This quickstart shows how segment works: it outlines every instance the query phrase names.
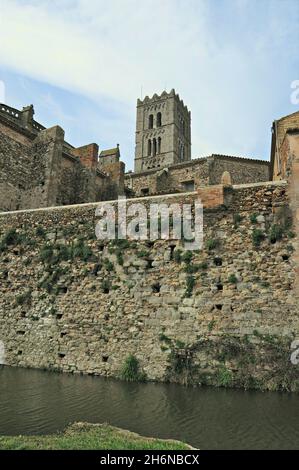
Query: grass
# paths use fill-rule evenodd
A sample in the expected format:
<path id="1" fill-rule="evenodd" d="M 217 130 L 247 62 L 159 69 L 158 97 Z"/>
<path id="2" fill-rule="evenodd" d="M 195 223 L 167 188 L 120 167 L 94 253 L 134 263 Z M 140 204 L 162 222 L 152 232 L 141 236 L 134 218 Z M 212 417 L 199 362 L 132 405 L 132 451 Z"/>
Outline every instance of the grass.
<path id="1" fill-rule="evenodd" d="M 123 380 L 130 381 L 142 382 L 146 381 L 146 375 L 142 370 L 141 372 L 139 362 L 138 360 L 134 355 L 130 354 L 125 360 L 124 364 L 121 371 L 121 377 Z"/>
<path id="2" fill-rule="evenodd" d="M 191 448 L 188 445 L 178 441 L 157 439 L 142 437 L 137 434 L 114 427 L 107 424 L 74 423 L 67 428 L 64 432 L 51 435 L 41 436 L 0 436 L 0 450 L 186 450 Z"/>

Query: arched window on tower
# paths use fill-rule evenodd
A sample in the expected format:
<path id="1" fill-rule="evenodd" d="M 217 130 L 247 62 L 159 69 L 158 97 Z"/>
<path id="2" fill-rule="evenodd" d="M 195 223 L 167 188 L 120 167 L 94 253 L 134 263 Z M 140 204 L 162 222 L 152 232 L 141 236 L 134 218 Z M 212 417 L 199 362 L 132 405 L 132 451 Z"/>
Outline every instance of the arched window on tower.
<path id="1" fill-rule="evenodd" d="M 153 114 L 150 114 L 149 117 L 149 129 L 153 129 Z"/>
<path id="2" fill-rule="evenodd" d="M 158 112 L 157 115 L 157 127 L 161 127 L 162 125 L 162 116 L 161 112 Z"/>
<path id="3" fill-rule="evenodd" d="M 161 152 L 161 137 L 158 137 L 158 146 L 157 153 L 160 154 Z"/>
<path id="4" fill-rule="evenodd" d="M 147 155 L 150 156 L 151 156 L 152 152 L 152 143 L 150 138 L 148 141 L 148 148 Z"/>
<path id="5" fill-rule="evenodd" d="M 153 156 L 156 156 L 157 152 L 157 142 L 155 137 L 153 140 Z"/>

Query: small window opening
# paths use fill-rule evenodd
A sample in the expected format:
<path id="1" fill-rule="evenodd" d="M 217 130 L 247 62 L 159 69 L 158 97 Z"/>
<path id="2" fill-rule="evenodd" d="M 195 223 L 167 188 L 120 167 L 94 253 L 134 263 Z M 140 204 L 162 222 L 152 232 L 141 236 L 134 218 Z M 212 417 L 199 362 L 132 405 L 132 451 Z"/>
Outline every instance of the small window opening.
<path id="1" fill-rule="evenodd" d="M 152 285 L 152 291 L 155 293 L 159 293 L 161 288 L 160 284 L 158 283 L 156 283 Z"/>
<path id="2" fill-rule="evenodd" d="M 153 116 L 151 113 L 149 116 L 149 129 L 153 129 Z"/>
<path id="3" fill-rule="evenodd" d="M 157 127 L 161 127 L 162 125 L 162 117 L 161 112 L 158 112 L 157 115 Z"/>

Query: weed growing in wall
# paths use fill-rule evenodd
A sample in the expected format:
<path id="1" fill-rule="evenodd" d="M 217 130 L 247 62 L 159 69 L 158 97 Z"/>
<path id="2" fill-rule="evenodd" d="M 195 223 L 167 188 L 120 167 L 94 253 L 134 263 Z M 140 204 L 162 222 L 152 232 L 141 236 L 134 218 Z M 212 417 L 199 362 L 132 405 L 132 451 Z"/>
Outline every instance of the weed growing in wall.
<path id="1" fill-rule="evenodd" d="M 265 236 L 262 230 L 258 229 L 255 228 L 252 233 L 252 242 L 255 247 L 259 247 L 261 243 L 265 238 Z"/>
<path id="2" fill-rule="evenodd" d="M 130 354 L 125 360 L 124 364 L 121 371 L 121 378 L 124 380 L 129 381 L 133 381 L 142 382 L 146 381 L 146 375 L 142 370 L 141 372 L 139 362 L 138 360 L 134 355 Z"/>

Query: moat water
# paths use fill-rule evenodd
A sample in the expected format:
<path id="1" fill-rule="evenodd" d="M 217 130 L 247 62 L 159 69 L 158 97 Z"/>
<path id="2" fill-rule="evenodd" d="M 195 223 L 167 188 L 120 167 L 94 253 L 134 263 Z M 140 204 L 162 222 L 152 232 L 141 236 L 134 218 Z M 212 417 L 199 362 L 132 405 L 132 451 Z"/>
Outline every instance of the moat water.
<path id="1" fill-rule="evenodd" d="M 94 423 L 107 423 L 148 436 L 179 439 L 201 449 L 299 449 L 299 396 L 295 394 L 204 388 L 187 388 L 182 386 L 169 384 L 148 384 L 126 383 L 116 380 L 85 376 L 76 376 L 39 371 L 5 367 L 0 369 L 0 434 L 7 435 L 52 433 L 62 429 L 68 424 L 75 421 L 86 421 Z"/>

